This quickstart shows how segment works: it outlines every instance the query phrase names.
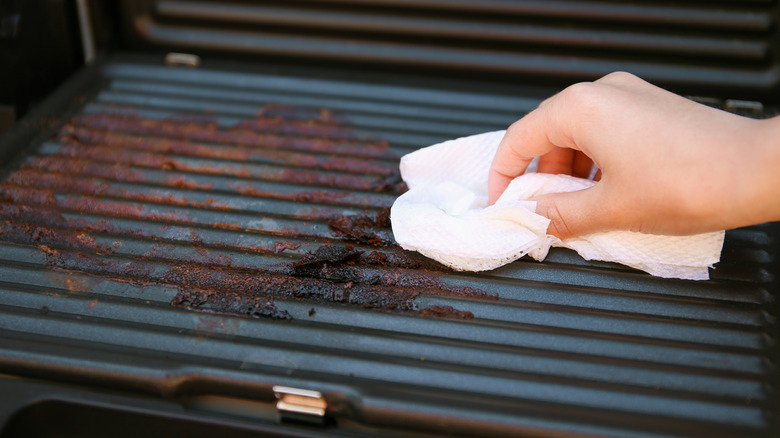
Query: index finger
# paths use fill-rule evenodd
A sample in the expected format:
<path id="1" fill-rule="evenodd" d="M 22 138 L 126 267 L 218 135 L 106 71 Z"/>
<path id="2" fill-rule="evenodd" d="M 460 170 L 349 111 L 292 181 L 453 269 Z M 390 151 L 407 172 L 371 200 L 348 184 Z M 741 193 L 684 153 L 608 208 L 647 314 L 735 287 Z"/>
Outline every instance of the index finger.
<path id="1" fill-rule="evenodd" d="M 523 174 L 534 157 L 542 155 L 556 147 L 548 138 L 547 133 L 550 129 L 549 105 L 544 104 L 510 126 L 500 143 L 491 165 L 488 177 L 488 191 L 490 205 L 495 202 L 514 178 Z"/>

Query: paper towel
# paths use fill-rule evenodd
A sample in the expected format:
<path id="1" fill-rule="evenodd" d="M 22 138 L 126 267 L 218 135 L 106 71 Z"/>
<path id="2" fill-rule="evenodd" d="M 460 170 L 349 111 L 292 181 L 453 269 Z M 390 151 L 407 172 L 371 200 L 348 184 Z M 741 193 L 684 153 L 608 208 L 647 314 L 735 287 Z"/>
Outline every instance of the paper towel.
<path id="1" fill-rule="evenodd" d="M 708 268 L 719 261 L 724 235 L 724 231 L 687 236 L 663 236 L 624 231 L 596 233 L 562 241 L 546 233 L 550 220 L 535 213 L 535 202 L 526 200 L 538 195 L 578 190 L 592 186 L 594 181 L 569 176 L 534 173 L 535 163 L 522 175 L 514 179 L 495 205 L 488 206 L 487 178 L 492 160 L 505 131 L 496 131 L 448 141 L 419 150 L 403 157 L 400 166 L 401 174 L 410 190 L 398 198 L 391 209 L 391 222 L 396 241 L 405 249 L 414 250 L 457 270 L 480 271 L 497 268 L 527 254 L 540 262 L 545 258 L 551 246 L 571 248 L 586 259 L 618 262 L 661 277 L 700 280 L 709 278 Z"/>

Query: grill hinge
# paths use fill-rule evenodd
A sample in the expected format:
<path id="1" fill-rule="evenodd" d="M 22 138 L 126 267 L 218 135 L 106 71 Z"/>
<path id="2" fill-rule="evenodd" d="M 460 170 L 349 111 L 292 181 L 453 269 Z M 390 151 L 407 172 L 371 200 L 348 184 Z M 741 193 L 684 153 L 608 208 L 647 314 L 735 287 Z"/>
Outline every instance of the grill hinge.
<path id="1" fill-rule="evenodd" d="M 761 102 L 736 99 L 722 99 L 709 97 L 693 96 L 684 96 L 696 102 L 724 110 L 736 114 L 753 118 L 764 118 L 776 115 L 777 111 L 767 110 Z"/>
<path id="2" fill-rule="evenodd" d="M 274 386 L 273 391 L 277 401 L 276 406 L 280 421 L 294 421 L 303 422 L 321 425 L 325 423 L 325 415 L 327 407 L 327 402 L 320 392 L 296 388 L 281 386 Z"/>
<path id="3" fill-rule="evenodd" d="M 179 53 L 172 52 L 165 55 L 165 64 L 170 67 L 186 67 L 195 68 L 199 66 L 201 61 L 200 57 L 193 54 Z"/>
<path id="4" fill-rule="evenodd" d="M 761 102 L 732 99 L 728 99 L 724 101 L 723 108 L 727 111 L 737 114 L 749 117 L 760 118 L 764 117 L 764 107 Z"/>

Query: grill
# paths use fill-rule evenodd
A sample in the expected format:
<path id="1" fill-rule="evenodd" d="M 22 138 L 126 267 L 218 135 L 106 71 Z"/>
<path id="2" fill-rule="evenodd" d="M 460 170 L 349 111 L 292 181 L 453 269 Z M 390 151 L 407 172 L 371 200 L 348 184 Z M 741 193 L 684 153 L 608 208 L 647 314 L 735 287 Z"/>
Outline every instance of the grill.
<path id="1" fill-rule="evenodd" d="M 403 188 L 396 171 L 400 154 L 455 136 L 503 128 L 539 101 L 517 93 L 472 91 L 456 80 L 429 82 L 389 76 L 361 78 L 205 66 L 195 69 L 165 67 L 156 57 L 120 57 L 82 71 L 53 97 L 36 125 L 20 126 L 2 145 L 6 154 L 27 145 L 24 153 L 6 165 L 0 187 L 0 370 L 4 371 L 5 436 L 86 435 L 109 430 L 121 437 L 172 430 L 198 436 L 262 432 L 285 436 L 367 436 L 444 434 L 470 436 L 542 435 L 607 436 L 766 436 L 777 433 L 776 356 L 777 224 L 728 231 L 721 261 L 706 282 L 659 279 L 618 265 L 585 261 L 569 250 L 553 250 L 544 263 L 522 260 L 483 274 L 453 272 L 395 247 L 385 212 Z M 327 404 L 324 426 L 277 425 L 274 385 L 318 391 Z"/>
<path id="2" fill-rule="evenodd" d="M 0 141 L 0 436 L 387 436 L 777 436 L 777 223 L 728 231 L 722 259 L 706 283 L 659 279 L 618 265 L 585 261 L 571 251 L 556 250 L 542 263 L 525 260 L 483 274 L 457 273 L 395 246 L 386 210 L 404 189 L 397 172 L 398 157 L 417 148 L 458 136 L 504 128 L 565 84 L 624 68 L 682 93 L 701 95 L 706 102 L 754 114 L 765 104 L 777 102 L 777 4 L 765 1 L 734 2 L 490 1 L 297 0 L 286 2 L 141 0 L 116 2 L 78 1 L 47 9 L 81 26 L 85 59 L 102 50 L 184 51 L 204 55 L 203 66 L 195 69 L 167 67 L 160 56 L 116 54 L 80 71 Z M 11 55 L 27 52 L 12 42 L 32 28 L 28 8 L 8 4 L 0 12 L 0 39 Z M 66 25 L 54 28 L 57 65 L 72 63 L 72 29 Z M 32 44 L 25 73 L 27 87 L 40 81 L 46 44 Z"/>

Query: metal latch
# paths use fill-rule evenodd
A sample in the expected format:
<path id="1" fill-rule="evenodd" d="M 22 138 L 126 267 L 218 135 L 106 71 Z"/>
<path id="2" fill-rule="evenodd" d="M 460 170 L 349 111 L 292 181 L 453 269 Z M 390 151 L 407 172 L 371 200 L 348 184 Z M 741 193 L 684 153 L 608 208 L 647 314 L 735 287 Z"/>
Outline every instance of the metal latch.
<path id="1" fill-rule="evenodd" d="M 320 392 L 296 388 L 281 386 L 274 386 L 273 391 L 277 401 L 276 406 L 280 420 L 287 421 L 300 421 L 317 424 L 324 424 L 327 406 L 327 402 Z"/>

